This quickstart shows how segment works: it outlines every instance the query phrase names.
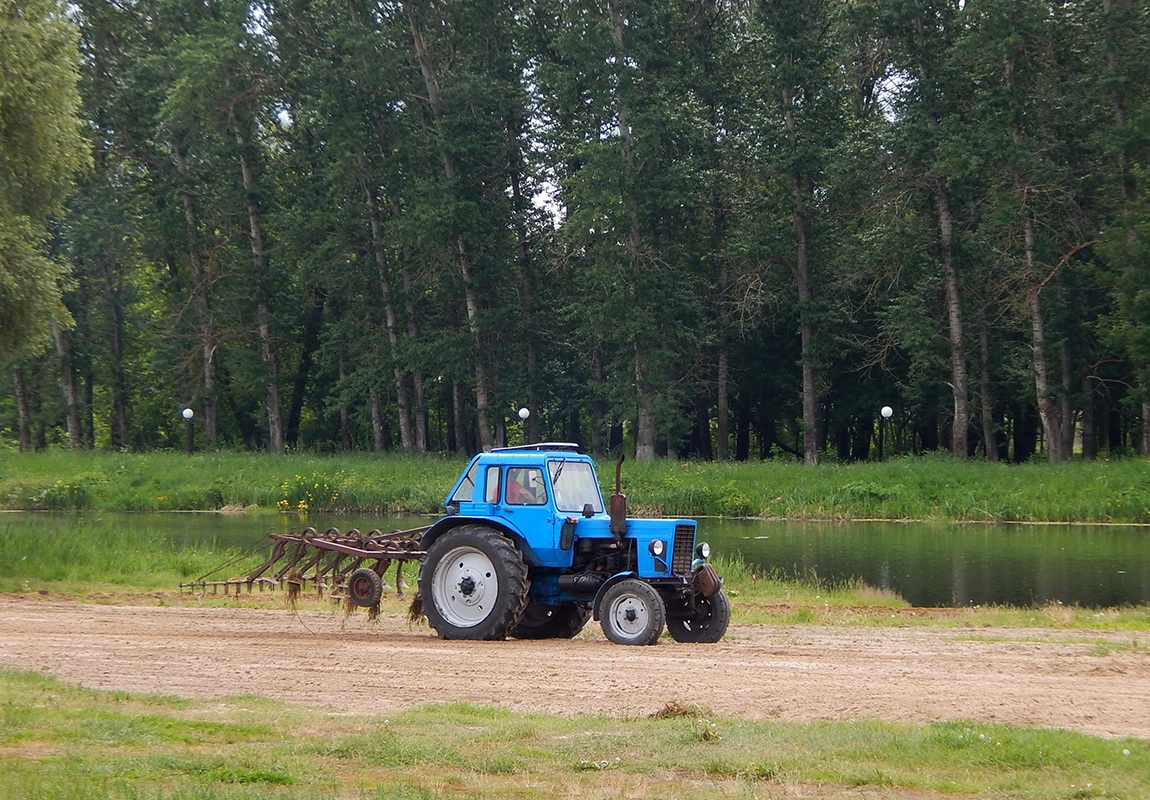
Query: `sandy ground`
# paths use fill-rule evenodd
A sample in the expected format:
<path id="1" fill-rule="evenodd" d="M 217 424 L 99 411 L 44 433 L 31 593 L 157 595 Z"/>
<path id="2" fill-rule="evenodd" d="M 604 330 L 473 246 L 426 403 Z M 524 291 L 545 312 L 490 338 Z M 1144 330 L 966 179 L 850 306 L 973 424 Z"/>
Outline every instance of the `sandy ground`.
<path id="1" fill-rule="evenodd" d="M 371 623 L 364 615 L 230 607 L 91 605 L 50 598 L 0 597 L 0 665 L 42 672 L 88 687 L 203 698 L 253 694 L 345 713 L 384 714 L 434 701 L 463 700 L 566 714 L 593 712 L 615 715 L 648 715 L 670 702 L 702 704 L 718 715 L 789 720 L 847 720 L 868 718 L 915 723 L 960 719 L 1069 729 L 1107 737 L 1150 737 L 1150 649 L 1138 635 L 1021 629 L 880 628 L 772 625 L 734 626 L 717 645 L 681 645 L 665 639 L 652 648 L 610 645 L 594 622 L 574 641 L 444 642 L 394 611 Z"/>

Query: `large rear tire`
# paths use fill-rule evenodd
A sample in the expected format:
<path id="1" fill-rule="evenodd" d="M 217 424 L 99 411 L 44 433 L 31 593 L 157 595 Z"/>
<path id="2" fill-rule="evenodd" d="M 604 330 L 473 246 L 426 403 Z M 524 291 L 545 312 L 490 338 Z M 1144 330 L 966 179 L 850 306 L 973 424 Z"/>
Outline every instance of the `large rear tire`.
<path id="1" fill-rule="evenodd" d="M 419 585 L 425 613 L 432 628 L 444 639 L 496 640 L 505 638 L 518 622 L 526 605 L 530 583 L 521 553 L 508 538 L 495 529 L 480 525 L 465 525 L 443 535 L 432 544 L 421 567 Z"/>
<path id="2" fill-rule="evenodd" d="M 600 600 L 599 613 L 601 626 L 608 639 L 616 644 L 633 645 L 654 645 L 663 631 L 665 620 L 665 605 L 658 592 L 648 583 L 634 579 L 626 579 L 609 587 Z"/>
<path id="3" fill-rule="evenodd" d="M 669 617 L 666 622 L 668 630 L 674 641 L 688 643 L 716 643 L 723 637 L 728 627 L 730 616 L 730 605 L 724 591 L 720 590 L 709 597 L 699 596 L 695 599 L 697 615 L 689 618 L 679 617 Z"/>
<path id="4" fill-rule="evenodd" d="M 526 639 L 573 638 L 582 630 L 592 614 L 589 610 L 575 603 L 566 603 L 555 605 L 547 605 L 529 602 L 518 623 L 510 634 L 513 638 Z"/>

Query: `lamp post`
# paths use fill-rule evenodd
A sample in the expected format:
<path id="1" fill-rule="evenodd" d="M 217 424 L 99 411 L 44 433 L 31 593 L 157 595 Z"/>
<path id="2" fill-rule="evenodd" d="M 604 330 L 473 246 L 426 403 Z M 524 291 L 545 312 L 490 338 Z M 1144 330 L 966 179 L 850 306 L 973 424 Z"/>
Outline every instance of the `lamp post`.
<path id="1" fill-rule="evenodd" d="M 884 433 L 886 425 L 889 420 L 893 415 L 893 409 L 888 405 L 884 405 L 880 410 L 880 421 L 878 454 L 880 461 L 884 460 Z"/>
<path id="2" fill-rule="evenodd" d="M 194 410 L 189 407 L 184 407 L 180 413 L 185 422 L 184 427 L 184 449 L 187 454 L 192 454 L 194 449 L 194 433 L 193 426 Z"/>
<path id="3" fill-rule="evenodd" d="M 530 415 L 530 410 L 526 407 L 521 407 L 517 413 L 523 424 L 522 431 L 521 444 L 526 445 L 527 443 L 527 421 Z"/>

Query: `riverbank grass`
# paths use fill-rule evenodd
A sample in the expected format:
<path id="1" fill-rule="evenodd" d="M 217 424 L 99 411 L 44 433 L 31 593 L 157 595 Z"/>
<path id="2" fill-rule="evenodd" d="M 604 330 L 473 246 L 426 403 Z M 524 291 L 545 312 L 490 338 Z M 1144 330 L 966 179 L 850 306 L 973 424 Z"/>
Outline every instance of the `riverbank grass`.
<path id="1" fill-rule="evenodd" d="M 668 698 L 660 713 L 640 718 L 515 713 L 501 708 L 458 703 L 432 705 L 383 717 L 337 715 L 245 696 L 199 701 L 82 689 L 32 673 L 0 669 L 0 800 L 35 797 L 41 800 L 122 799 L 354 798 L 400 800 L 512 797 L 524 800 L 585 797 L 696 798 L 700 793 L 729 798 L 784 797 L 856 798 L 862 794 L 903 799 L 1024 796 L 1032 800 L 1150 796 L 1150 746 L 1143 740 L 1106 740 L 1070 732 L 959 722 L 914 726 L 867 721 L 795 723 L 725 719 Z"/>
<path id="2" fill-rule="evenodd" d="M 734 462 L 627 461 L 623 469 L 623 486 L 633 514 L 699 517 L 757 517 L 791 519 L 907 519 L 955 521 L 1074 522 L 1150 524 L 1150 462 L 1144 459 L 1064 463 L 997 464 L 934 455 L 855 464 L 829 464 L 814 468 L 790 461 Z M 249 453 L 130 453 L 54 451 L 24 454 L 0 449 L 0 508 L 19 510 L 90 510 L 151 511 L 228 509 L 267 513 L 309 511 L 436 514 L 466 461 L 461 457 L 355 454 L 324 456 L 300 453 L 284 457 Z M 606 494 L 613 490 L 614 463 L 600 462 L 598 471 Z"/>

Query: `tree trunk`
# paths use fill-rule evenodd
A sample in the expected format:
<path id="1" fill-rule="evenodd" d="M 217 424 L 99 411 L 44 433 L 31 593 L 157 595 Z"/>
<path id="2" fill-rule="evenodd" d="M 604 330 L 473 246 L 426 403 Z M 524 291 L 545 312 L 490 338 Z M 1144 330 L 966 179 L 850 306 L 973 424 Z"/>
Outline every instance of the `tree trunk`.
<path id="1" fill-rule="evenodd" d="M 83 399 L 81 406 L 83 417 L 82 427 L 84 447 L 90 450 L 94 450 L 96 445 L 95 440 L 94 388 L 95 380 L 91 372 L 87 371 L 83 376 Z"/>
<path id="2" fill-rule="evenodd" d="M 16 411 L 19 453 L 29 452 L 32 448 L 32 441 L 31 418 L 29 408 L 26 383 L 23 370 L 18 367 L 12 370 Z"/>
<path id="3" fill-rule="evenodd" d="M 1039 289 L 1032 289 L 1028 294 L 1028 304 L 1031 320 L 1033 360 L 1038 411 L 1048 449 L 1048 456 L 1051 461 L 1058 462 L 1067 460 L 1063 448 L 1063 439 L 1057 406 L 1052 395 L 1045 353 L 1045 336 Z"/>
<path id="4" fill-rule="evenodd" d="M 127 447 L 129 442 L 127 411 L 128 390 L 126 370 L 124 364 L 124 339 L 125 319 L 121 287 L 109 268 L 104 264 L 104 275 L 109 307 L 110 329 L 110 370 L 111 374 L 110 443 L 112 449 L 119 450 Z"/>
<path id="5" fill-rule="evenodd" d="M 1060 416 L 1050 382 L 1046 356 L 1046 343 L 1043 317 L 1040 299 L 1042 284 L 1029 289 L 1027 298 L 1029 314 L 1031 319 L 1032 353 L 1037 405 L 1048 450 L 1048 458 L 1055 463 L 1067 460 Z M 1033 221 L 1027 213 L 1024 222 L 1025 263 L 1028 274 L 1034 275 L 1034 251 L 1036 236 Z"/>
<path id="6" fill-rule="evenodd" d="M 716 439 L 715 456 L 716 460 L 723 461 L 730 458 L 730 419 L 729 356 L 725 337 L 720 337 L 717 372 L 716 397 Z"/>
<path id="7" fill-rule="evenodd" d="M 948 194 L 944 181 L 940 178 L 935 181 L 934 194 L 940 238 L 939 245 L 941 258 L 944 270 L 945 298 L 951 358 L 951 382 L 953 398 L 953 419 L 951 433 L 951 452 L 960 458 L 966 458 L 968 453 L 969 401 L 968 373 L 962 312 L 959 270 L 954 258 L 954 225 Z"/>
<path id="8" fill-rule="evenodd" d="M 989 461 L 998 462 L 999 458 L 994 416 L 994 402 L 991 376 L 989 332 L 984 325 L 980 331 L 979 337 L 980 343 L 980 367 L 981 421 L 985 455 Z"/>
<path id="9" fill-rule="evenodd" d="M 184 214 L 188 253 L 189 272 L 192 280 L 191 298 L 198 317 L 197 324 L 198 345 L 201 353 L 202 410 L 204 438 L 209 449 L 213 451 L 218 448 L 218 407 L 216 346 L 210 299 L 210 280 L 201 260 L 198 231 L 198 221 L 192 195 L 186 186 L 181 184 L 180 196 Z M 185 185 L 189 179 L 186 160 L 179 147 L 173 146 L 173 152 L 179 175 Z"/>
<path id="10" fill-rule="evenodd" d="M 470 448 L 464 418 L 464 405 L 462 397 L 463 392 L 458 380 L 453 380 L 452 385 L 452 405 L 453 413 L 452 417 L 455 446 L 456 450 L 465 452 Z"/>
<path id="11" fill-rule="evenodd" d="M 635 459 L 639 461 L 655 459 L 656 453 L 654 414 L 654 401 L 651 393 L 647 388 L 646 367 L 647 363 L 645 355 L 636 342 L 634 359 L 635 369 L 635 382 L 637 394 L 637 412 L 635 438 Z"/>
<path id="12" fill-rule="evenodd" d="M 604 436 L 606 415 L 605 401 L 596 393 L 591 402 L 591 452 L 593 456 L 600 457 L 606 452 L 605 441 L 610 438 Z M 591 374 L 594 387 L 602 387 L 604 380 L 604 374 L 602 360 L 599 350 L 595 349 L 591 355 Z"/>
<path id="13" fill-rule="evenodd" d="M 384 248 L 379 206 L 366 172 L 366 160 L 362 153 L 359 157 L 360 179 L 370 220 L 371 245 L 379 278 L 394 384 L 396 394 L 401 444 L 404 451 L 411 452 L 415 450 L 415 440 L 406 379 L 400 356 L 396 314 L 394 308 L 389 270 Z"/>
<path id="14" fill-rule="evenodd" d="M 729 303 L 727 297 L 729 286 L 729 266 L 726 254 L 726 212 L 717 196 L 713 201 L 715 212 L 712 242 L 716 260 L 716 286 L 718 301 L 719 332 L 716 377 L 716 437 L 715 456 L 718 461 L 726 461 L 730 455 L 729 443 L 730 433 L 730 364 L 728 330 L 730 323 Z"/>
<path id="15" fill-rule="evenodd" d="M 796 259 L 795 274 L 799 304 L 802 376 L 803 455 L 805 464 L 818 466 L 820 456 L 818 378 L 815 360 L 815 326 L 812 320 L 812 307 L 813 297 L 811 271 L 811 250 L 809 238 L 809 222 L 806 199 L 809 188 L 801 175 L 792 173 L 791 178 L 792 224 Z M 784 118 L 791 155 L 796 157 L 799 143 L 794 111 L 794 98 L 791 88 L 785 88 L 782 93 Z"/>
<path id="16" fill-rule="evenodd" d="M 285 450 L 279 387 L 279 374 L 278 355 L 271 329 L 271 313 L 267 284 L 270 279 L 262 222 L 262 216 L 257 197 L 258 186 L 252 166 L 248 157 L 246 137 L 240 128 L 234 109 L 229 109 L 229 117 L 237 147 L 243 185 L 247 201 L 250 247 L 258 284 L 257 325 L 261 345 L 260 353 L 265 369 L 265 391 L 269 442 L 269 448 L 274 454 L 283 455 Z"/>
<path id="17" fill-rule="evenodd" d="M 1114 0 L 1103 0 L 1102 7 L 1106 22 L 1102 29 L 1106 48 L 1105 57 L 1109 71 L 1108 80 L 1108 95 L 1115 128 L 1112 139 L 1119 144 L 1116 156 L 1116 170 L 1122 193 L 1124 214 L 1136 204 L 1138 194 L 1137 179 L 1131 168 L 1131 157 L 1128 149 L 1131 138 L 1128 130 L 1130 115 L 1127 109 L 1126 89 L 1133 85 L 1119 70 L 1119 55 L 1123 47 L 1114 34 L 1125 29 L 1124 21 L 1128 20 L 1132 5 L 1131 0 L 1118 0 L 1116 9 Z M 1141 430 L 1140 451 L 1143 456 L 1150 456 L 1150 386 L 1140 379 L 1138 387 L 1146 399 L 1141 404 Z M 1137 230 L 1131 224 L 1125 231 L 1126 244 L 1132 246 L 1138 244 L 1139 236 Z M 1135 364 L 1135 375 L 1145 375 L 1150 373 L 1142 364 Z"/>
<path id="18" fill-rule="evenodd" d="M 68 332 L 53 322 L 52 325 L 57 352 L 60 363 L 60 384 L 66 411 L 69 445 L 74 452 L 83 449 L 80 408 L 70 336 Z"/>
<path id="19" fill-rule="evenodd" d="M 417 367 L 411 373 L 414 398 L 414 415 L 413 422 L 415 451 L 420 452 L 429 452 L 429 429 L 428 408 L 425 392 L 423 371 Z M 414 291 L 411 272 L 406 263 L 401 266 L 401 276 L 403 285 L 407 334 L 409 343 L 418 342 L 419 336 L 415 306 L 413 301 Z"/>
<path id="20" fill-rule="evenodd" d="M 1073 382 L 1072 361 L 1070 344 L 1067 338 L 1063 337 L 1060 344 L 1061 383 L 1062 389 L 1059 405 L 1060 413 L 1060 421 L 1062 437 L 1061 450 L 1067 460 L 1072 458 L 1074 441 L 1076 430 L 1076 412 L 1073 402 Z"/>
<path id="21" fill-rule="evenodd" d="M 473 347 L 477 431 L 480 448 L 486 450 L 493 446 L 493 434 L 490 422 L 489 386 L 484 359 L 483 335 L 480 325 L 480 308 L 475 287 L 475 269 L 470 244 L 462 231 L 456 231 L 453 237 L 458 267 L 464 288 L 465 302 Z M 440 89 L 432 57 L 426 43 L 413 3 L 409 1 L 402 3 L 408 16 L 414 46 L 427 93 L 428 102 L 435 125 L 439 129 L 442 110 Z M 453 157 L 444 148 L 440 154 L 445 177 L 449 186 L 454 188 L 457 178 L 457 167 Z"/>
<path id="22" fill-rule="evenodd" d="M 625 244 L 627 258 L 631 260 L 632 273 L 644 248 L 633 189 L 635 169 L 629 104 L 620 89 L 623 79 L 618 74 L 614 96 L 617 116 L 619 143 L 627 173 L 623 188 L 624 201 L 630 218 L 630 225 Z M 656 435 L 654 409 L 654 401 L 649 384 L 649 359 L 637 332 L 634 336 L 634 368 L 636 401 L 635 460 L 652 460 L 656 455 Z M 621 71 L 627 58 L 624 49 L 624 33 L 626 25 L 618 0 L 609 0 L 608 7 L 611 23 L 612 40 L 615 46 L 615 66 Z M 636 282 L 632 275 L 627 288 L 633 301 L 638 302 Z"/>
<path id="23" fill-rule="evenodd" d="M 513 129 L 508 124 L 507 131 L 511 152 L 515 153 L 515 168 L 511 171 L 510 182 L 513 206 L 516 216 L 516 226 L 519 275 L 526 342 L 526 376 L 528 391 L 527 405 L 531 413 L 526 423 L 526 435 L 528 443 L 541 441 L 541 418 L 539 412 L 540 402 L 538 372 L 538 346 L 536 332 L 535 307 L 531 252 L 529 244 L 527 222 L 527 202 L 522 190 L 522 162 Z"/>
<path id="24" fill-rule="evenodd" d="M 339 404 L 339 425 L 341 446 L 342 452 L 347 453 L 354 451 L 354 441 L 351 429 L 350 412 L 347 403 L 341 400 Z M 341 385 L 347 376 L 346 356 L 341 353 L 338 358 L 338 374 Z"/>
<path id="25" fill-rule="evenodd" d="M 374 452 L 381 453 L 385 451 L 385 421 L 380 393 L 377 388 L 373 387 L 369 390 L 369 396 Z"/>
<path id="26" fill-rule="evenodd" d="M 1143 401 L 1141 405 L 1141 455 L 1150 457 L 1150 401 Z"/>
<path id="27" fill-rule="evenodd" d="M 1085 460 L 1096 460 L 1098 453 L 1098 422 L 1095 405 L 1093 375 L 1088 374 L 1083 376 L 1082 385 L 1083 398 L 1082 411 L 1082 455 Z"/>
<path id="28" fill-rule="evenodd" d="M 287 422 L 284 431 L 285 442 L 293 448 L 297 446 L 304 402 L 310 373 L 314 363 L 314 355 L 318 348 L 326 298 L 325 293 L 317 289 L 312 292 L 312 306 L 305 321 L 300 341 L 301 354 L 292 383 L 292 392 L 289 405 Z"/>

